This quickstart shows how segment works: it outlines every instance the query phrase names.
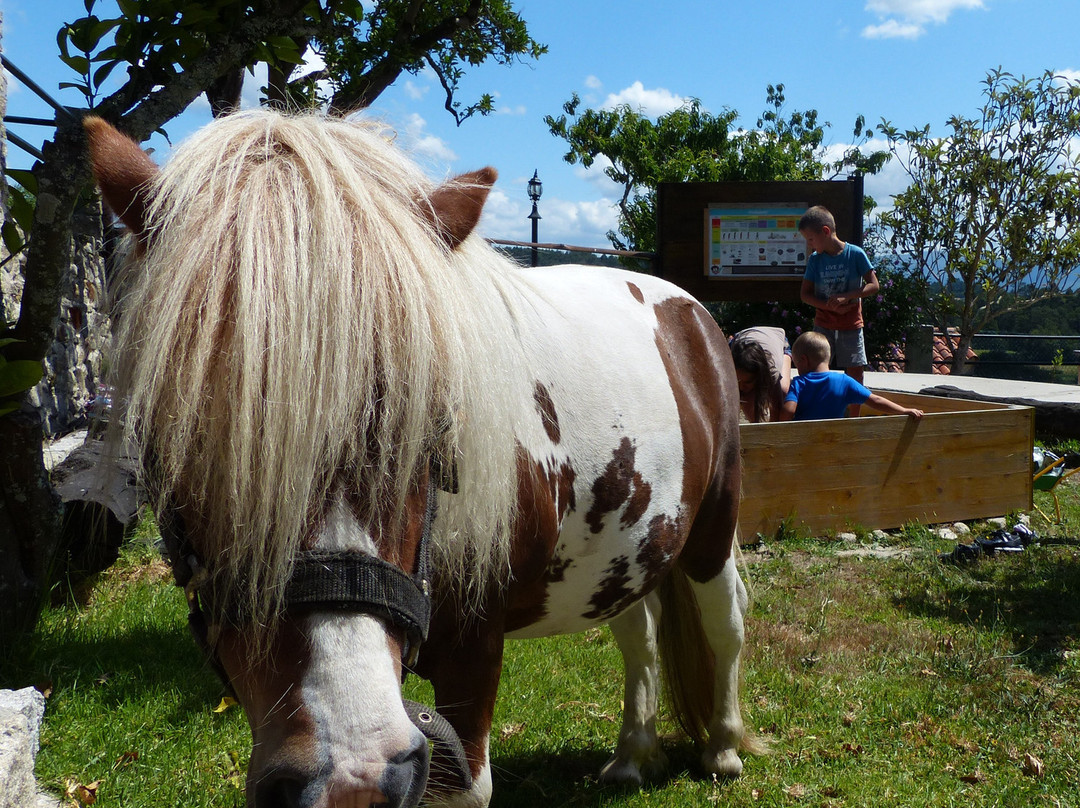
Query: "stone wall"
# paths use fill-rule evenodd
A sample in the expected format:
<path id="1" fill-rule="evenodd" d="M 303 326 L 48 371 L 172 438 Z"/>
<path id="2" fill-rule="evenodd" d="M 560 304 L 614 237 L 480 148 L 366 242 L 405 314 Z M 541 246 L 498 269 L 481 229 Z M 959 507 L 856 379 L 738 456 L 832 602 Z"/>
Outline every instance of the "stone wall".
<path id="1" fill-rule="evenodd" d="M 62 281 L 60 302 L 54 326 L 54 341 L 45 359 L 44 378 L 29 395 L 29 404 L 38 410 L 47 436 L 55 439 L 87 424 L 87 407 L 96 395 L 105 362 L 104 356 L 110 335 L 110 321 L 104 310 L 106 281 L 103 261 L 100 207 L 90 205 L 76 212 L 73 224 L 74 239 L 73 260 Z M 4 318 L 10 323 L 17 318 L 23 290 L 22 262 L 17 259 L 5 263 L 0 274 L 0 289 Z M 0 258 L 7 258 L 6 249 L 0 246 Z"/>

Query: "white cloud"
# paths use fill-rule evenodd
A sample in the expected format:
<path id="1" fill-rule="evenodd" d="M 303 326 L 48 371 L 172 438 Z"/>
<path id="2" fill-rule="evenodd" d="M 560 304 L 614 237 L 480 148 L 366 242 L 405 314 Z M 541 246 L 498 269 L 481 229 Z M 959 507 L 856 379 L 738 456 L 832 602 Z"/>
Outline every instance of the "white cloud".
<path id="1" fill-rule="evenodd" d="M 495 110 L 495 114 L 499 115 L 522 116 L 528 113 L 525 105 L 519 104 L 517 105 L 508 107 L 506 106 L 497 106 Z"/>
<path id="2" fill-rule="evenodd" d="M 406 80 L 404 87 L 405 93 L 410 100 L 419 101 L 427 94 L 431 87 L 422 87 L 410 80 Z"/>
<path id="3" fill-rule="evenodd" d="M 906 190 L 910 183 L 910 178 L 899 161 L 895 157 L 886 163 L 879 173 L 864 176 L 864 192 L 874 198 L 877 205 L 872 216 L 893 207 L 893 196 Z M 859 146 L 864 154 L 879 151 L 888 150 L 889 144 L 885 138 L 877 137 Z M 836 143 L 825 148 L 825 161 L 833 161 L 841 158 L 844 152 L 851 148 L 851 144 Z M 898 144 L 898 151 L 906 158 L 906 145 Z"/>
<path id="4" fill-rule="evenodd" d="M 904 24 L 894 20 L 888 20 L 880 25 L 866 26 L 861 33 L 864 38 L 871 39 L 895 39 L 899 38 L 910 39 L 916 39 L 924 33 L 925 29 L 920 25 L 908 23 Z"/>
<path id="5" fill-rule="evenodd" d="M 603 85 L 600 79 L 594 75 L 590 75 L 586 77 L 584 84 L 587 88 L 593 90 L 601 90 Z"/>
<path id="6" fill-rule="evenodd" d="M 616 214 L 612 202 L 606 199 L 576 201 L 544 197 L 539 204 L 540 219 L 538 227 L 539 242 L 598 248 L 611 248 L 605 236 L 606 232 L 616 227 Z M 531 241 L 531 221 L 527 218 L 532 206 L 523 193 L 507 194 L 501 182 L 491 189 L 478 230 L 485 237 L 522 242 Z M 516 178 L 504 187 L 522 188 L 528 178 Z"/>
<path id="7" fill-rule="evenodd" d="M 656 117 L 673 111 L 681 107 L 688 99 L 682 97 L 662 88 L 654 89 L 645 89 L 641 81 L 635 81 L 633 84 L 617 93 L 609 94 L 600 108 L 610 109 L 623 104 L 649 117 Z"/>
<path id="8" fill-rule="evenodd" d="M 253 75 L 244 70 L 244 78 L 240 101 L 240 109 L 251 109 L 260 107 L 262 95 L 260 90 L 268 84 L 267 64 L 261 62 L 256 64 Z M 204 100 L 206 96 L 201 96 Z"/>
<path id="9" fill-rule="evenodd" d="M 427 121 L 419 114 L 411 113 L 406 120 L 404 128 L 400 133 L 406 151 L 410 152 L 419 160 L 425 159 L 431 163 L 437 163 L 447 165 L 457 160 L 458 156 L 442 139 L 427 132 Z"/>
<path id="10" fill-rule="evenodd" d="M 900 38 L 915 39 L 924 33 L 928 24 L 944 24 L 955 10 L 985 9 L 984 0 L 867 0 L 865 9 L 876 14 L 881 24 L 866 26 L 861 33 L 864 38 Z"/>
<path id="11" fill-rule="evenodd" d="M 7 95 L 17 95 L 23 92 L 23 88 L 20 82 L 16 79 L 4 68 L 3 69 L 6 91 Z"/>
<path id="12" fill-rule="evenodd" d="M 1080 83 L 1080 69 L 1069 68 L 1061 70 L 1055 71 L 1057 76 L 1064 80 L 1065 83 Z"/>

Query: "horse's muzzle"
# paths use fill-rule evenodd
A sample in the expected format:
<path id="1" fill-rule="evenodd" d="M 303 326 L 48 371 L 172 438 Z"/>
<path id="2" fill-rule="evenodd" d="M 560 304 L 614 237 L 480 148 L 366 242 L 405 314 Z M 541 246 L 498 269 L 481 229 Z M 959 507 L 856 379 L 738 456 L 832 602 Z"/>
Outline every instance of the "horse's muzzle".
<path id="1" fill-rule="evenodd" d="M 416 732 L 413 745 L 387 761 L 376 781 L 368 782 L 366 778 L 353 776 L 344 771 L 336 771 L 333 762 L 320 772 L 311 772 L 282 765 L 257 775 L 249 794 L 252 808 L 416 808 L 425 792 L 429 769 L 429 751 L 427 739 Z"/>

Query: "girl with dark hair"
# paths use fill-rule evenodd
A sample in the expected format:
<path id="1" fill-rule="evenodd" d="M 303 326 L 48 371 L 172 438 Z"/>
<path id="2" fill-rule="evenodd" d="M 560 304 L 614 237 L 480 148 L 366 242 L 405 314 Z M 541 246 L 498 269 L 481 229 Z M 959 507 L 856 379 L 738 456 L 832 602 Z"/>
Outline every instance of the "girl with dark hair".
<path id="1" fill-rule="evenodd" d="M 742 412 L 749 422 L 779 421 L 783 401 L 789 389 L 791 380 L 791 351 L 784 330 L 776 327 L 751 327 L 738 332 L 729 340 L 738 380 Z"/>

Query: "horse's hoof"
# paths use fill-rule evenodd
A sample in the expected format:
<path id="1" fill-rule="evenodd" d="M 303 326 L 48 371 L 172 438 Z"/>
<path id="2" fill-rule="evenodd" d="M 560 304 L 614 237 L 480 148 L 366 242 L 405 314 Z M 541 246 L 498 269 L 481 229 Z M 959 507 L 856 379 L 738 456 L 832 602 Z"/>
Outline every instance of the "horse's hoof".
<path id="1" fill-rule="evenodd" d="M 640 761 L 636 761 L 624 758 L 618 755 L 613 756 L 602 768 L 599 776 L 600 782 L 606 785 L 618 785 L 634 787 L 641 787 L 646 780 L 657 780 L 663 776 L 667 768 L 667 757 L 661 752 L 657 751 Z"/>
<path id="2" fill-rule="evenodd" d="M 719 778 L 732 779 L 738 778 L 741 774 L 743 769 L 743 763 L 735 750 L 727 749 L 717 753 L 705 752 L 702 756 L 702 765 L 706 772 Z"/>
<path id="3" fill-rule="evenodd" d="M 600 782 L 605 785 L 615 785 L 631 787 L 641 787 L 644 781 L 640 770 L 633 762 L 613 757 L 602 768 L 599 775 Z"/>

